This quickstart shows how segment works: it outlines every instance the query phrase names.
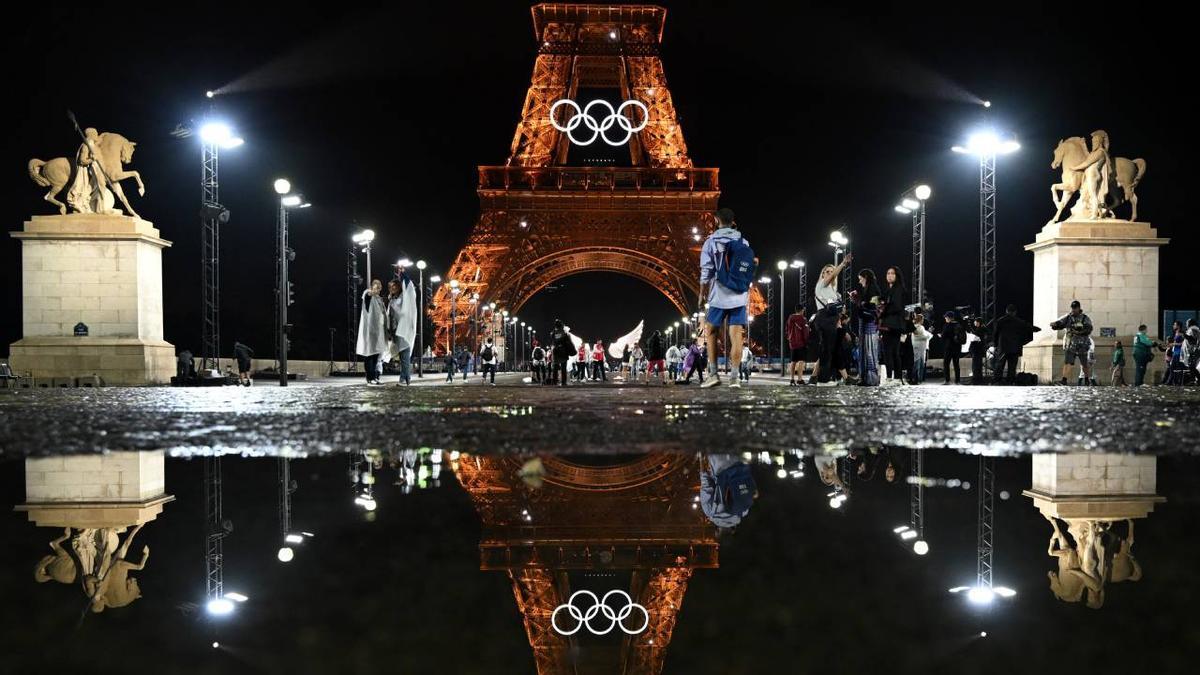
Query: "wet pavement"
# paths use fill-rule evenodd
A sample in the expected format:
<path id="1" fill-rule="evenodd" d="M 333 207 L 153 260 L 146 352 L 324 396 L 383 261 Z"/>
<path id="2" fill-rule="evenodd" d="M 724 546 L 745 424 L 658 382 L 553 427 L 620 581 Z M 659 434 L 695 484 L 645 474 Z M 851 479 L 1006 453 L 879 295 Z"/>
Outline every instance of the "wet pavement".
<path id="1" fill-rule="evenodd" d="M 680 449 L 690 451 L 797 449 L 811 450 L 872 446 L 929 447 L 995 453 L 1074 451 L 1195 452 L 1200 445 L 1200 390 L 1192 388 L 982 387 L 929 384 L 917 387 L 786 387 L 763 377 L 744 389 L 597 384 L 556 388 L 521 384 L 515 375 L 507 375 L 495 387 L 478 384 L 408 387 L 322 382 L 284 388 L 262 383 L 252 388 L 121 388 L 0 391 L 0 452 L 11 454 L 160 448 L 180 452 L 228 451 L 303 454 L 352 450 L 430 447 L 480 452 L 552 451 L 599 452 Z"/>

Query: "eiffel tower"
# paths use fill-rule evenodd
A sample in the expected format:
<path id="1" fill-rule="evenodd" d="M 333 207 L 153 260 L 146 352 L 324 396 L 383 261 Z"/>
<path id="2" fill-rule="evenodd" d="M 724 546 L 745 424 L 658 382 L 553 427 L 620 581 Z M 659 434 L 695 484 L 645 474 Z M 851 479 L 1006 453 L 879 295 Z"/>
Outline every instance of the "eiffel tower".
<path id="1" fill-rule="evenodd" d="M 642 5 L 539 4 L 531 8 L 538 53 L 508 159 L 503 166 L 479 166 L 478 191 L 482 212 L 444 280 L 457 282 L 457 289 L 444 282 L 437 290 L 429 313 L 436 326 L 436 350 L 441 354 L 449 347 L 452 322 L 456 344 L 475 347 L 489 334 L 503 348 L 502 309 L 514 315 L 536 292 L 566 276 L 592 271 L 610 271 L 640 279 L 662 292 L 685 317 L 697 309 L 700 242 L 714 229 L 719 190 L 718 168 L 695 168 L 689 155 L 659 54 L 666 14 L 664 7 Z M 636 100 L 649 112 L 643 120 L 636 108 L 626 113 L 633 125 L 646 124 L 626 142 L 629 166 L 571 166 L 572 150 L 584 152 L 550 121 L 551 106 L 558 100 L 571 99 L 582 108 L 597 91 L 616 93 L 621 101 Z M 766 304 L 756 288 L 751 299 L 751 314 L 761 313 Z M 620 141 L 620 126 L 608 134 Z M 590 133 L 581 125 L 579 137 Z"/>
<path id="2" fill-rule="evenodd" d="M 655 453 L 607 465 L 583 464 L 558 456 L 541 457 L 544 473 L 536 477 L 522 476 L 522 460 L 509 456 L 461 455 L 454 473 L 471 497 L 482 522 L 481 570 L 507 572 L 540 675 L 606 673 L 641 675 L 660 673 L 693 568 L 717 568 L 718 548 L 715 530 L 693 504 L 699 490 L 699 461 L 692 455 Z M 610 590 L 622 589 L 647 610 L 648 624 L 644 631 L 630 636 L 618 629 L 597 638 L 585 628 L 568 637 L 557 633 L 551 622 L 552 612 L 580 588 L 588 588 L 601 597 Z M 568 631 L 575 627 L 565 611 L 559 616 L 559 627 Z M 632 630 L 638 627 L 640 613 L 624 623 Z M 603 620 L 596 619 L 597 631 L 607 627 Z"/>

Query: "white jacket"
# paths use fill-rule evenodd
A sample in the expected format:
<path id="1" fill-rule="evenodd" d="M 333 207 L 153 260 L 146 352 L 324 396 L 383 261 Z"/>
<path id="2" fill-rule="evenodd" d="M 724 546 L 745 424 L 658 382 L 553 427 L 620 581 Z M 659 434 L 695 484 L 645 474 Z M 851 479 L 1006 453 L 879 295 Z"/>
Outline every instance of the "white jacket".
<path id="1" fill-rule="evenodd" d="M 377 295 L 372 295 L 367 290 L 363 295 L 363 301 L 356 347 L 357 354 L 363 356 L 371 356 L 383 353 L 387 350 L 388 342 L 385 323 L 385 307 L 383 299 Z"/>
<path id="2" fill-rule="evenodd" d="M 417 294 L 415 284 L 405 277 L 401 277 L 403 289 L 398 297 L 389 298 L 388 311 L 388 322 L 392 329 L 392 333 L 396 339 L 396 351 L 411 350 L 415 347 L 416 328 L 419 311 L 417 304 Z"/>

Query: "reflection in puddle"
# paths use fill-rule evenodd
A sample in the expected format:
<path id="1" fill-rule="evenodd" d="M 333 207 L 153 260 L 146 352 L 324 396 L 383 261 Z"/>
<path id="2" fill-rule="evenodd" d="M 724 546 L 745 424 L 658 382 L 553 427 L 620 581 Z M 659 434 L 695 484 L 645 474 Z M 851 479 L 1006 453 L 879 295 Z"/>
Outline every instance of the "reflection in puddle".
<path id="1" fill-rule="evenodd" d="M 1001 458 L 919 449 L 877 448 L 807 455 L 799 450 L 706 454 L 663 451 L 622 455 L 483 454 L 423 448 L 401 451 L 371 450 L 309 458 L 214 455 L 165 462 L 163 451 L 30 458 L 0 465 L 6 484 L 24 481 L 24 499 L 3 527 L 11 550 L 1 587 L 39 620 L 20 626 L 6 613 L 5 630 L 27 636 L 12 654 L 43 651 L 87 614 L 87 632 L 74 634 L 67 658 L 112 638 L 132 621 L 157 640 L 131 648 L 135 664 L 165 659 L 190 673 L 177 654 L 191 654 L 198 672 L 243 649 L 273 654 L 271 670 L 302 669 L 312 655 L 297 639 L 327 646 L 373 631 L 422 635 L 436 657 L 381 655 L 363 663 L 401 663 L 406 672 L 477 670 L 488 652 L 489 672 L 727 672 L 712 662 L 726 633 L 759 651 L 745 656 L 754 669 L 788 668 L 778 642 L 812 634 L 836 643 L 841 629 L 803 618 L 810 612 L 866 621 L 871 631 L 904 615 L 878 605 L 911 606 L 922 621 L 896 624 L 908 639 L 936 642 L 941 634 L 969 634 L 1014 647 L 1008 665 L 1020 665 L 1019 647 L 1034 635 L 1008 627 L 1018 615 L 1065 639 L 1084 616 L 1121 618 L 1144 603 L 1163 603 L 1163 587 L 1186 596 L 1194 587 L 1179 565 L 1161 562 L 1172 551 L 1148 517 L 1167 500 L 1159 494 L 1158 456 L 1077 452 Z M 450 650 L 453 634 L 473 630 L 480 650 Z M 828 588 L 860 605 L 829 604 Z M 1195 475 L 1191 462 L 1174 458 L 1186 477 Z M 1189 516 L 1159 508 L 1171 524 Z M 921 670 L 919 658 L 899 669 Z"/>

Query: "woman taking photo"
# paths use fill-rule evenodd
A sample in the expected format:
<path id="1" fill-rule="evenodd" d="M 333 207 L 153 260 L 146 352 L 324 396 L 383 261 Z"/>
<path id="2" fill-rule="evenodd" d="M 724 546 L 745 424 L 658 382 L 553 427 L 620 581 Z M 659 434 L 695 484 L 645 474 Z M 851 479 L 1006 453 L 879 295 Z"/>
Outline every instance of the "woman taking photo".
<path id="1" fill-rule="evenodd" d="M 814 332 L 810 339 L 815 337 L 816 351 L 819 356 L 814 366 L 814 372 L 809 381 L 828 382 L 836 378 L 833 362 L 836 350 L 837 324 L 842 305 L 837 286 L 838 275 L 852 262 L 852 256 L 847 254 L 839 265 L 827 265 L 822 269 L 814 289 L 814 298 L 817 310 L 813 323 Z"/>
<path id="2" fill-rule="evenodd" d="M 382 367 L 379 356 L 386 351 L 388 342 L 385 319 L 386 306 L 381 296 L 382 283 L 377 279 L 371 281 L 370 287 L 363 294 L 356 350 L 357 354 L 364 357 L 367 384 L 380 384 L 379 379 L 382 373 Z"/>

